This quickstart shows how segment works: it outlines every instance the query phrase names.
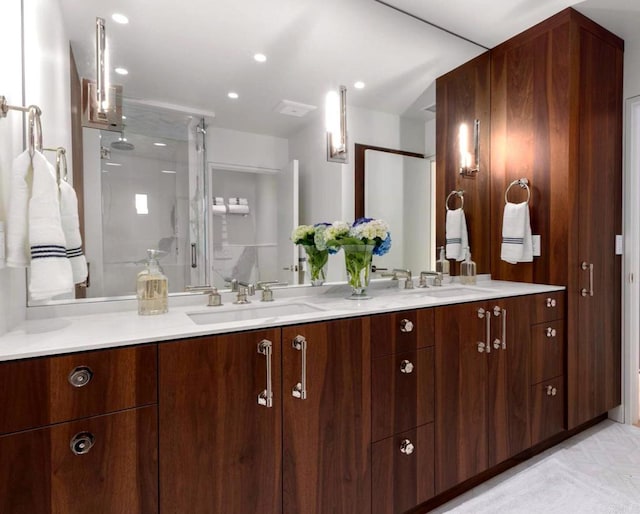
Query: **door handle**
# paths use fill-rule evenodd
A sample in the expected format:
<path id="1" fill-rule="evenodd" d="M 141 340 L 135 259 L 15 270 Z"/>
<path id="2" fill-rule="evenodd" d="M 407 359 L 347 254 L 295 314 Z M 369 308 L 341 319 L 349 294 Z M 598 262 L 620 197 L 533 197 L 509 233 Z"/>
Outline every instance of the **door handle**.
<path id="1" fill-rule="evenodd" d="M 495 306 L 493 310 L 494 317 L 501 317 L 502 321 L 501 332 L 501 337 L 494 340 L 494 348 L 506 350 L 507 342 L 507 313 L 506 309 Z"/>
<path id="2" fill-rule="evenodd" d="M 584 271 L 589 270 L 589 289 L 582 288 L 580 291 L 581 296 L 585 297 L 588 295 L 592 297 L 594 296 L 593 279 L 593 275 L 594 267 L 593 263 L 581 262 L 581 269 Z"/>
<path id="3" fill-rule="evenodd" d="M 307 356 L 307 341 L 305 337 L 298 334 L 292 341 L 292 348 L 301 352 L 301 381 L 294 386 L 292 392 L 292 397 L 304 400 L 307 398 L 306 380 Z"/>
<path id="4" fill-rule="evenodd" d="M 486 354 L 491 352 L 491 344 L 490 340 L 491 334 L 491 313 L 483 308 L 479 308 L 477 312 L 478 318 L 485 319 L 485 342 L 481 344 L 478 344 L 478 351 L 482 353 L 483 350 Z"/>
<path id="5" fill-rule="evenodd" d="M 257 345 L 257 352 L 266 357 L 266 389 L 259 393 L 257 400 L 258 404 L 269 408 L 273 407 L 272 373 L 272 342 L 268 340 L 264 339 Z"/>

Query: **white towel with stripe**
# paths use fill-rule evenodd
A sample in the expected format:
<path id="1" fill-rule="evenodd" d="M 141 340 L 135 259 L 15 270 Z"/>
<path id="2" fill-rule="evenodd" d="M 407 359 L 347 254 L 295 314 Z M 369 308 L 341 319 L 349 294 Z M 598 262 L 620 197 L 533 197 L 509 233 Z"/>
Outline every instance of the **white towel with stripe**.
<path id="1" fill-rule="evenodd" d="M 530 216 L 528 202 L 516 203 L 506 203 L 504 208 L 502 234 L 501 259 L 512 264 L 516 264 L 520 262 L 533 262 L 532 239 L 532 232 L 530 224 Z"/>
<path id="2" fill-rule="evenodd" d="M 82 240 L 79 227 L 78 205 L 76 193 L 71 185 L 63 180 L 60 184 L 59 188 L 60 192 L 60 200 L 61 222 L 65 239 L 66 255 L 70 262 L 72 271 L 73 283 L 78 284 L 85 281 L 88 273 L 86 260 L 82 246 Z"/>
<path id="3" fill-rule="evenodd" d="M 462 261 L 465 257 L 466 249 L 469 245 L 467 228 L 465 215 L 463 209 L 447 210 L 446 215 L 445 235 L 446 239 L 446 258 L 458 261 Z"/>
<path id="4" fill-rule="evenodd" d="M 22 268 L 28 267 L 29 262 L 28 239 L 28 221 L 29 187 L 28 180 L 31 175 L 30 171 L 32 166 L 30 153 L 26 150 L 14 159 L 11 176 L 6 229 L 6 263 L 7 267 Z"/>
<path id="5" fill-rule="evenodd" d="M 31 268 L 29 276 L 29 294 L 33 300 L 46 300 L 58 295 L 71 292 L 73 285 L 71 264 L 67 257 L 65 236 L 62 228 L 60 206 L 58 195 L 58 187 L 54 168 L 40 152 L 36 151 L 32 157 L 33 175 L 32 192 L 28 208 L 28 236 L 31 258 Z"/>

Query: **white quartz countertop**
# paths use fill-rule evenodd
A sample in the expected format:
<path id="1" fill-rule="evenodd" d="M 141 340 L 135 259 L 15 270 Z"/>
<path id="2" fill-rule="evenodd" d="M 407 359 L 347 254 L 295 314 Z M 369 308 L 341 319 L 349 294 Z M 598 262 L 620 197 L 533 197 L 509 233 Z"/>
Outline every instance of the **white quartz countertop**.
<path id="1" fill-rule="evenodd" d="M 565 287 L 489 280 L 479 280 L 474 287 L 455 283 L 424 289 L 416 288 L 406 291 L 390 280 L 374 281 L 368 289 L 371 299 L 354 301 L 345 298 L 351 293 L 346 284 L 331 284 L 320 287 L 309 287 L 274 289 L 275 302 L 261 302 L 259 290 L 248 305 L 233 305 L 233 293 L 224 293 L 222 307 L 206 307 L 206 295 L 170 298 L 169 313 L 152 316 L 138 316 L 135 302 L 107 302 L 90 308 L 74 305 L 45 309 L 13 330 L 0 337 L 0 361 L 52 355 L 208 335 L 250 330 L 390 312 L 557 291 L 562 291 Z M 204 324 L 198 324 L 193 319 L 205 317 Z"/>

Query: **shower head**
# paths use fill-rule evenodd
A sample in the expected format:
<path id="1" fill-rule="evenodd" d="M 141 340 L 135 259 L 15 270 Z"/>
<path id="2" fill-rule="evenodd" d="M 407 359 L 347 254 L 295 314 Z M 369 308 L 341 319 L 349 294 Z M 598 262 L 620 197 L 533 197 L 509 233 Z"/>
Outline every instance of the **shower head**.
<path id="1" fill-rule="evenodd" d="M 120 136 L 118 140 L 111 143 L 110 147 L 117 150 L 128 151 L 134 150 L 135 146 L 131 143 L 127 142 L 127 140 L 124 134 L 124 125 L 122 130 Z"/>

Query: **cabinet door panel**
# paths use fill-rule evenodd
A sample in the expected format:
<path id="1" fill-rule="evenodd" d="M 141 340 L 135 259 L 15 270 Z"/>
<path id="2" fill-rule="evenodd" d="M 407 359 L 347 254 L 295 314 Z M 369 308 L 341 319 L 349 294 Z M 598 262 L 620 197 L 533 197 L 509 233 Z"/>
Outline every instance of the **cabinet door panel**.
<path id="1" fill-rule="evenodd" d="M 283 473 L 283 513 L 298 514 L 371 512 L 371 483 L 370 460 L 371 422 L 369 318 L 356 318 L 329 322 L 283 328 L 283 400 L 284 404 Z M 292 397 L 293 387 L 302 379 L 302 354 L 291 346 L 295 336 L 303 336 L 307 342 L 306 399 Z"/>
<path id="2" fill-rule="evenodd" d="M 531 329 L 531 383 L 535 384 L 564 374 L 564 320 L 534 325 Z"/>
<path id="3" fill-rule="evenodd" d="M 564 377 L 556 377 L 556 378 L 542 382 L 531 387 L 531 417 L 532 445 L 539 443 L 558 433 L 562 432 L 564 428 Z"/>
<path id="4" fill-rule="evenodd" d="M 404 311 L 396 313 L 377 315 L 371 317 L 371 332 L 373 336 L 371 344 L 371 352 L 374 358 L 390 354 L 413 351 L 419 348 L 433 346 L 434 342 L 433 337 L 433 309 L 419 309 L 421 310 Z"/>
<path id="5" fill-rule="evenodd" d="M 484 303 L 471 303 L 437 308 L 435 314 L 436 351 L 435 357 L 436 377 L 436 423 L 435 427 L 436 449 L 436 494 L 441 492 L 483 471 L 488 468 L 487 405 L 488 385 L 487 370 L 487 354 L 478 352 L 478 342 L 486 342 L 485 319 L 478 319 L 478 309 L 487 307 Z"/>
<path id="6" fill-rule="evenodd" d="M 281 509 L 281 420 L 280 329 L 269 330 L 202 338 L 159 345 L 160 448 L 160 504 L 162 513 L 180 513 L 184 512 L 242 514 L 253 512 L 278 513 Z M 266 386 L 266 357 L 257 352 L 258 344 L 265 339 L 272 342 L 272 383 L 274 399 L 272 409 L 257 404 L 258 395 Z"/>

